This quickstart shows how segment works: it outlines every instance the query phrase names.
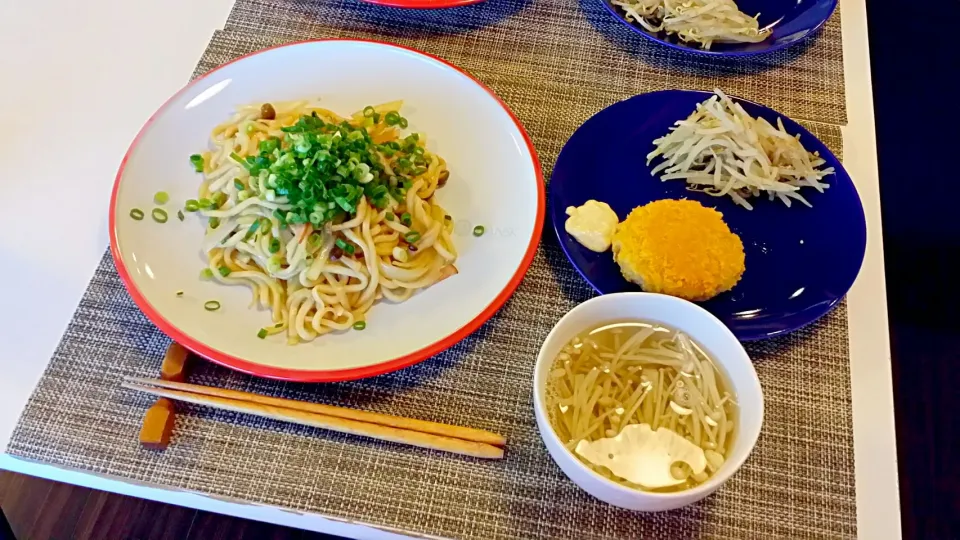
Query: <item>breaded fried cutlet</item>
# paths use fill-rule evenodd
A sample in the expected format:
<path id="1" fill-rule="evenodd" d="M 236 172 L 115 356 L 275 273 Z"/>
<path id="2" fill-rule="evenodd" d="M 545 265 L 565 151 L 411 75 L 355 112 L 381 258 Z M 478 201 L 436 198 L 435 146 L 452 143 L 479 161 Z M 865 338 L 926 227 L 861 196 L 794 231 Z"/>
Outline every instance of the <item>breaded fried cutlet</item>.
<path id="1" fill-rule="evenodd" d="M 732 232 L 723 220 L 720 212 L 703 206 L 698 202 L 690 200 L 659 200 L 634 209 L 625 220 L 618 225 L 612 243 L 614 258 L 626 279 L 641 286 L 644 291 L 671 295 L 694 301 L 707 300 L 734 287 L 745 270 L 745 255 L 740 238 Z"/>

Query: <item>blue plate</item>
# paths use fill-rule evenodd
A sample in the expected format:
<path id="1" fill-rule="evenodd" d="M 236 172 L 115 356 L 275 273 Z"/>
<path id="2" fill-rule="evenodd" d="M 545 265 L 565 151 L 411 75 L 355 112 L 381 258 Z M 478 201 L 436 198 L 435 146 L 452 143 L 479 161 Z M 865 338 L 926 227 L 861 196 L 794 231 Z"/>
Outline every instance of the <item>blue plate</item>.
<path id="1" fill-rule="evenodd" d="M 716 197 L 687 190 L 684 181 L 661 181 L 653 176 L 644 156 L 654 148 L 652 141 L 666 133 L 675 121 L 686 118 L 711 93 L 694 91 L 670 90 L 639 95 L 606 108 L 585 122 L 563 146 L 549 183 L 550 213 L 561 247 L 581 275 L 601 294 L 640 290 L 622 277 L 610 251 L 598 254 L 583 247 L 564 231 L 567 206 L 578 206 L 591 199 L 608 203 L 622 221 L 633 208 L 660 199 L 694 199 L 721 212 L 732 231 L 740 236 L 746 253 L 746 270 L 740 282 L 733 289 L 701 304 L 725 323 L 742 340 L 754 340 L 784 334 L 811 323 L 830 311 L 847 292 L 859 272 L 866 247 L 866 224 L 861 203 L 853 183 L 835 156 L 817 139 L 799 124 L 764 106 L 736 99 L 750 115 L 762 117 L 774 124 L 780 116 L 788 133 L 799 134 L 806 150 L 818 152 L 837 172 L 824 180 L 831 186 L 821 194 L 809 187 L 801 192 L 813 206 L 809 208 L 796 201 L 789 209 L 779 200 L 770 201 L 764 196 L 752 199 L 753 211 L 736 205 L 729 197 Z"/>
<path id="2" fill-rule="evenodd" d="M 650 32 L 637 23 L 627 20 L 625 12 L 609 0 L 601 0 L 605 7 L 617 18 L 636 32 L 648 38 L 671 47 L 697 53 L 720 56 L 747 56 L 775 51 L 796 43 L 806 38 L 820 28 L 828 19 L 837 5 L 837 0 L 737 0 L 737 5 L 742 12 L 752 15 L 759 14 L 758 21 L 761 28 L 772 27 L 772 35 L 761 43 L 714 43 L 708 51 L 697 46 L 685 44 L 674 36 L 668 36 L 664 33 Z"/>

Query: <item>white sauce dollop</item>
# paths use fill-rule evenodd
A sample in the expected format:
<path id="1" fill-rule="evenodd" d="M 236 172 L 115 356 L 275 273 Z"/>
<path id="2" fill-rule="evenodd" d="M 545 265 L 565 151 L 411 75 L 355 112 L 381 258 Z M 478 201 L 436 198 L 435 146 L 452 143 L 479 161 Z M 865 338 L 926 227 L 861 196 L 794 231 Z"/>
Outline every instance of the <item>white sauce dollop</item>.
<path id="1" fill-rule="evenodd" d="M 580 207 L 571 206 L 566 209 L 566 214 L 569 216 L 565 223 L 565 230 L 580 243 L 590 250 L 597 252 L 604 252 L 610 248 L 615 230 L 619 222 L 618 215 L 605 203 L 593 200 L 589 200 Z"/>

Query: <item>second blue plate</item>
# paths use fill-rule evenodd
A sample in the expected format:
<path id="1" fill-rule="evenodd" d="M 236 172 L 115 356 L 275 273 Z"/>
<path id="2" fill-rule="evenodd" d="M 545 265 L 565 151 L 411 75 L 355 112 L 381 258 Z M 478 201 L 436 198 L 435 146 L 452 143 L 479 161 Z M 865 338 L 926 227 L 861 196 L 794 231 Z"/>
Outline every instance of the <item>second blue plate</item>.
<path id="1" fill-rule="evenodd" d="M 764 106 L 735 98 L 751 116 L 762 117 L 775 124 L 779 116 L 790 134 L 799 134 L 806 150 L 818 152 L 837 172 L 823 180 L 831 186 L 822 194 L 808 188 L 802 192 L 813 208 L 795 202 L 790 209 L 779 201 L 769 201 L 764 197 L 752 199 L 753 211 L 736 205 L 731 199 L 688 191 L 682 181 L 663 182 L 652 176 L 645 155 L 654 148 L 652 141 L 665 134 L 673 123 L 690 115 L 698 104 L 712 95 L 706 92 L 671 90 L 639 95 L 606 108 L 589 119 L 570 137 L 560 154 L 549 184 L 550 213 L 561 247 L 581 275 L 600 293 L 640 290 L 622 276 L 610 252 L 596 253 L 583 247 L 564 231 L 565 209 L 592 199 L 608 203 L 622 221 L 633 208 L 658 199 L 694 199 L 721 212 L 730 229 L 741 237 L 746 254 L 746 270 L 740 282 L 732 290 L 701 304 L 724 322 L 742 340 L 754 340 L 784 334 L 811 323 L 830 311 L 844 296 L 857 277 L 865 253 L 866 227 L 862 206 L 853 183 L 837 159 L 826 146 L 799 124 Z"/>

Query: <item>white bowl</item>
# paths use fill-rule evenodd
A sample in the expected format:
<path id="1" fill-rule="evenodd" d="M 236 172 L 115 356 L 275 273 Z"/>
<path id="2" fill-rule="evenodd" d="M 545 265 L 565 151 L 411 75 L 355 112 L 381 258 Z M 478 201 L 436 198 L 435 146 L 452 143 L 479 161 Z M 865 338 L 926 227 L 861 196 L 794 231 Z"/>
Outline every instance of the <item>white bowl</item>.
<path id="1" fill-rule="evenodd" d="M 495 313 L 517 287 L 533 257 L 541 234 L 544 211 L 544 184 L 536 153 L 519 121 L 494 93 L 463 71 L 435 57 L 396 45 L 354 40 L 327 40 L 292 44 L 254 53 L 206 74 L 173 96 L 146 124 L 129 149 L 118 172 L 111 203 L 111 248 L 118 271 L 137 305 L 165 333 L 194 352 L 229 367 L 267 377 L 304 381 L 328 381 L 354 379 L 393 371 L 437 354 L 467 336 Z M 248 308 L 252 294 L 246 287 L 228 287 L 197 279 L 205 263 L 201 250 L 204 228 L 197 216 L 188 213 L 183 223 L 175 215 L 187 199 L 196 198 L 201 178 L 192 169 L 188 156 L 207 148 L 210 129 L 229 118 L 237 105 L 319 97 L 326 108 L 346 116 L 369 105 L 401 99 L 410 132 L 425 132 L 429 148 L 448 161 L 450 181 L 436 193 L 437 200 L 455 220 L 454 240 L 459 251 L 458 274 L 418 293 L 404 303 L 379 302 L 367 314 L 367 329 L 320 336 L 312 342 L 289 347 L 282 335 L 257 339 L 258 329 L 271 323 L 269 313 Z M 151 220 L 154 193 L 169 192 L 169 221 L 161 225 Z M 216 299 L 223 306 L 217 312 L 204 311 L 203 302 Z M 128 216 L 132 208 L 142 208 L 147 218 L 137 222 Z M 471 234 L 475 225 L 483 225 L 487 232 L 479 238 Z"/>
<path id="2" fill-rule="evenodd" d="M 670 296 L 640 292 L 608 294 L 591 299 L 573 309 L 560 320 L 547 337 L 539 352 L 534 375 L 534 408 L 540 434 L 552 458 L 572 481 L 598 499 L 622 508 L 641 511 L 661 511 L 674 509 L 694 503 L 713 493 L 739 469 L 755 446 L 763 421 L 763 398 L 759 379 L 745 350 L 729 329 L 710 313 L 693 303 Z M 580 462 L 563 444 L 550 424 L 545 410 L 546 384 L 551 366 L 561 348 L 580 332 L 603 324 L 626 320 L 655 321 L 684 332 L 703 348 L 727 375 L 740 406 L 736 437 L 723 466 L 704 483 L 688 490 L 669 493 L 654 493 L 635 490 L 608 480 Z"/>

